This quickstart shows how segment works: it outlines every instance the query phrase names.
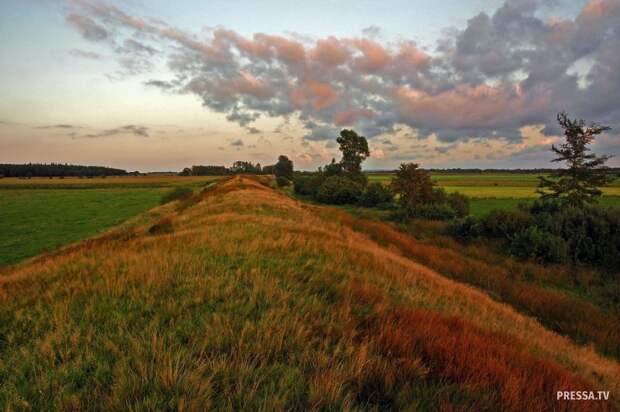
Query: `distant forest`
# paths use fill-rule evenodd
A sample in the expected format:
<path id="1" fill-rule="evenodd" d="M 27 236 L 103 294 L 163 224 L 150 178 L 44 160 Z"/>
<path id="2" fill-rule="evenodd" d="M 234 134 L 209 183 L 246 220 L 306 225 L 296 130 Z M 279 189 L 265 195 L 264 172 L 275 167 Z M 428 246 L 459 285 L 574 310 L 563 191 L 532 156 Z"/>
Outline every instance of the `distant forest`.
<path id="1" fill-rule="evenodd" d="M 47 164 L 30 163 L 28 164 L 0 164 L 0 177 L 22 177 L 26 178 L 33 177 L 79 177 L 118 176 L 129 174 L 126 170 L 112 168 L 100 166 L 86 166 L 80 165 L 58 164 L 53 163 Z"/>

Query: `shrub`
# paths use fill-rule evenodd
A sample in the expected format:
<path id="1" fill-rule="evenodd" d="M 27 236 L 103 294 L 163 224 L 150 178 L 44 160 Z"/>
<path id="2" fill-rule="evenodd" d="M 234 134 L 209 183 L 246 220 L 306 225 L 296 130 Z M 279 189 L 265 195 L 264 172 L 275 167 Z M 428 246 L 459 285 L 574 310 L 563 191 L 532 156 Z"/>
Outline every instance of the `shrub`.
<path id="1" fill-rule="evenodd" d="M 172 217 L 165 217 L 160 220 L 151 226 L 148 231 L 150 235 L 154 235 L 172 233 L 174 229 L 173 230 Z"/>
<path id="2" fill-rule="evenodd" d="M 457 217 L 463 217 L 469 215 L 470 209 L 469 198 L 462 194 L 457 192 L 450 194 L 446 196 L 446 201 L 451 208 L 455 211 Z"/>
<path id="3" fill-rule="evenodd" d="M 314 175 L 296 175 L 293 180 L 294 186 L 294 190 L 296 194 L 303 195 L 315 196 L 318 189 L 324 179 L 320 174 L 316 174 Z"/>
<path id="4" fill-rule="evenodd" d="M 416 206 L 413 210 L 414 217 L 423 218 L 433 220 L 447 220 L 452 219 L 457 216 L 455 211 L 449 204 L 445 203 L 437 203 L 435 204 L 425 204 Z"/>
<path id="5" fill-rule="evenodd" d="M 459 239 L 466 240 L 470 240 L 481 236 L 483 232 L 483 228 L 481 223 L 479 219 L 472 216 L 469 216 L 463 219 L 456 220 L 448 226 L 447 230 L 450 235 Z"/>
<path id="6" fill-rule="evenodd" d="M 276 182 L 278 187 L 282 187 L 289 186 L 291 183 L 291 181 L 287 178 L 283 176 L 279 176 L 276 178 Z"/>
<path id="7" fill-rule="evenodd" d="M 522 232 L 516 234 L 510 243 L 510 252 L 514 255 L 521 258 L 532 258 L 539 261 L 551 263 L 565 263 L 568 259 L 568 247 L 566 243 L 562 238 L 541 230 L 535 226 L 531 226 Z"/>
<path id="8" fill-rule="evenodd" d="M 532 217 L 529 213 L 519 210 L 510 211 L 506 210 L 493 210 L 481 220 L 483 234 L 488 237 L 497 238 L 510 239 L 516 234 L 522 232 L 534 224 Z"/>
<path id="9" fill-rule="evenodd" d="M 368 185 L 368 186 L 360 198 L 360 204 L 367 207 L 374 207 L 380 204 L 389 204 L 393 199 L 394 195 L 390 188 L 380 183 L 376 182 Z"/>
<path id="10" fill-rule="evenodd" d="M 174 201 L 179 200 L 186 199 L 192 196 L 193 192 L 192 188 L 184 187 L 177 187 L 163 196 L 160 201 L 160 204 L 165 204 Z"/>
<path id="11" fill-rule="evenodd" d="M 394 220 L 404 221 L 411 218 L 420 218 L 434 220 L 446 220 L 453 219 L 456 215 L 455 211 L 446 203 L 428 203 L 426 204 L 421 204 L 413 206 L 401 206 L 392 216 Z"/>
<path id="12" fill-rule="evenodd" d="M 362 186 L 356 182 L 346 177 L 336 176 L 329 177 L 321 184 L 316 193 L 316 199 L 321 202 L 332 204 L 345 204 L 356 203 L 359 199 L 362 193 Z"/>

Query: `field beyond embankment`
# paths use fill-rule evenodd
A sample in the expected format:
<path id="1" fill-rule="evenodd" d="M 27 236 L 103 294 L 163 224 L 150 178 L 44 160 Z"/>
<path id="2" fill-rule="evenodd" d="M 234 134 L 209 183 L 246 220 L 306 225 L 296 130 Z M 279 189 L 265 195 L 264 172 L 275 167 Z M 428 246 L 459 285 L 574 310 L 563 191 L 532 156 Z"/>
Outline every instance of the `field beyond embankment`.
<path id="1" fill-rule="evenodd" d="M 475 216 L 481 216 L 495 209 L 515 209 L 519 203 L 531 201 L 539 196 L 536 192 L 539 181 L 537 173 L 499 173 L 481 172 L 479 173 L 434 173 L 430 176 L 434 182 L 448 192 L 459 192 L 471 198 L 471 214 Z M 620 179 L 617 179 L 608 186 L 602 189 L 603 195 L 600 201 L 603 206 L 620 207 Z M 387 184 L 394 175 L 389 173 L 368 173 L 369 181 L 381 182 Z"/>
<path id="2" fill-rule="evenodd" d="M 46 251 L 53 251 L 64 245 L 90 237 L 139 214 L 157 205 L 164 194 L 177 187 L 201 188 L 216 178 L 204 177 L 151 176 L 128 176 L 124 177 L 90 178 L 66 178 L 62 179 L 36 178 L 29 179 L 9 178 L 0 179 L 0 266 L 12 264 Z"/>
<path id="3" fill-rule="evenodd" d="M 0 403 L 2 409 L 143 410 L 187 409 L 278 410 L 324 409 L 329 410 L 407 409 L 428 410 L 614 410 L 620 395 L 620 366 L 616 361 L 600 356 L 593 348 L 579 346 L 472 287 L 456 283 L 361 234 L 343 220 L 333 218 L 334 209 L 308 205 L 292 199 L 269 187 L 269 179 L 233 177 L 208 188 L 183 205 L 175 202 L 150 210 L 137 224 L 118 228 L 101 237 L 19 265 L 0 274 Z M 610 390 L 613 401 L 556 402 L 556 390 Z"/>

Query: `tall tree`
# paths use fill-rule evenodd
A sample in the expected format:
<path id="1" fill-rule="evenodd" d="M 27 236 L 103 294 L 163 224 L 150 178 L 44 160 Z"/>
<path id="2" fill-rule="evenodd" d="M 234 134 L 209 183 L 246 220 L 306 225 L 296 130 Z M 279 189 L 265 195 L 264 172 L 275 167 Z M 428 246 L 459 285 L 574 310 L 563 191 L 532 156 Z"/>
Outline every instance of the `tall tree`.
<path id="1" fill-rule="evenodd" d="M 280 155 L 278 158 L 278 162 L 273 166 L 273 170 L 276 177 L 280 177 L 281 176 L 286 178 L 290 180 L 293 176 L 293 163 L 288 157 L 284 155 Z"/>
<path id="2" fill-rule="evenodd" d="M 356 131 L 345 129 L 340 132 L 340 135 L 337 139 L 343 156 L 341 162 L 343 169 L 352 174 L 357 174 L 361 173 L 361 163 L 370 155 L 366 138 L 357 134 Z"/>
<path id="3" fill-rule="evenodd" d="M 552 162 L 566 162 L 567 168 L 553 172 L 550 179 L 541 175 L 537 192 L 545 199 L 559 199 L 564 200 L 573 205 L 580 206 L 587 202 L 590 203 L 595 202 L 602 193 L 599 188 L 609 183 L 611 179 L 608 173 L 608 168 L 604 165 L 610 156 L 597 156 L 590 151 L 589 145 L 594 141 L 594 137 L 611 128 L 593 123 L 587 127 L 584 120 L 571 119 L 563 112 L 558 114 L 557 118 L 560 125 L 564 130 L 565 142 L 558 147 L 552 145 L 551 149 L 557 156 Z"/>
<path id="4" fill-rule="evenodd" d="M 413 206 L 428 203 L 432 203 L 435 199 L 434 186 L 429 173 L 419 168 L 419 165 L 415 163 L 402 163 L 396 173 L 395 178 L 392 179 L 391 186 L 394 193 L 399 195 L 400 202 L 404 206 Z"/>

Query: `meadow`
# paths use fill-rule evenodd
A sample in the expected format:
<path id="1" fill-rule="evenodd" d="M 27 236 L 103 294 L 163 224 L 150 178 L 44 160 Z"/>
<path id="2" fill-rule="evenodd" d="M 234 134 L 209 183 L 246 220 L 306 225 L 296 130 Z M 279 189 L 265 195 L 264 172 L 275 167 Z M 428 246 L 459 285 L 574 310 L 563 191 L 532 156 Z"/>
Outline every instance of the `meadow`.
<path id="1" fill-rule="evenodd" d="M 0 266 L 13 264 L 46 251 L 52 251 L 63 245 L 81 240 L 101 232 L 157 205 L 164 194 L 176 187 L 187 187 L 198 189 L 214 179 L 205 177 L 146 176 L 138 177 L 118 177 L 83 179 L 74 178 L 58 179 L 39 178 L 27 179 L 0 178 Z"/>
<path id="2" fill-rule="evenodd" d="M 471 198 L 471 214 L 475 216 L 481 216 L 494 209 L 514 209 L 522 202 L 527 202 L 538 197 L 536 191 L 538 183 L 537 175 L 532 173 L 464 173 L 460 174 L 446 173 L 433 173 L 430 178 L 440 187 L 444 188 L 448 192 L 459 192 Z M 612 184 L 602 189 L 604 194 L 600 203 L 605 206 L 620 207 L 620 179 L 616 179 Z M 381 182 L 386 184 L 392 179 L 393 175 L 388 173 L 368 173 L 370 182 Z"/>
<path id="3" fill-rule="evenodd" d="M 581 344 L 550 329 L 524 309 L 504 302 L 483 290 L 446 278 L 437 265 L 455 263 L 459 254 L 438 255 L 436 250 L 409 243 L 410 238 L 385 223 L 356 219 L 340 209 L 303 203 L 275 190 L 268 178 L 232 177 L 195 193 L 191 203 L 172 202 L 142 213 L 136 224 L 117 227 L 103 235 L 55 254 L 42 256 L 4 271 L 0 277 L 0 401 L 1 409 L 68 410 L 401 410 L 616 410 L 620 393 L 620 363 L 601 354 L 595 345 Z M 611 402 L 557 402 L 556 390 L 610 390 Z M 602 316 L 596 326 L 614 331 L 614 321 Z"/>

